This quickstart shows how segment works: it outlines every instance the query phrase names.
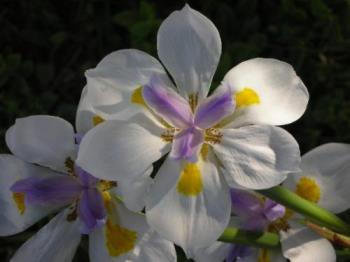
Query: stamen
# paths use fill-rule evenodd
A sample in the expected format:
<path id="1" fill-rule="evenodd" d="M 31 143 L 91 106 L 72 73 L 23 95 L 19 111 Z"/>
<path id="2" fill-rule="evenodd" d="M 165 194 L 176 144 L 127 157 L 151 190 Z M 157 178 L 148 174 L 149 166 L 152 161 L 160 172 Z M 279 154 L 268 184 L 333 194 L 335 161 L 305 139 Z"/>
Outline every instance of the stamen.
<path id="1" fill-rule="evenodd" d="M 65 165 L 67 169 L 68 174 L 72 176 L 76 176 L 74 168 L 75 163 L 74 162 L 69 156 L 65 161 Z"/>
<path id="2" fill-rule="evenodd" d="M 194 94 L 189 95 L 189 102 L 192 112 L 195 112 L 195 110 L 198 104 L 198 93 L 194 93 Z"/>
<path id="3" fill-rule="evenodd" d="M 205 143 L 204 142 L 201 148 L 200 154 L 203 160 L 206 161 L 207 161 L 207 159 L 209 151 L 209 145 Z"/>
<path id="4" fill-rule="evenodd" d="M 173 141 L 174 137 L 174 134 L 176 130 L 175 128 L 169 128 L 161 135 L 161 139 L 166 142 L 170 142 L 169 143 Z"/>
<path id="5" fill-rule="evenodd" d="M 220 143 L 223 135 L 222 135 L 218 129 L 212 128 L 210 128 L 205 130 L 205 139 L 204 137 L 205 142 L 207 142 L 213 144 Z"/>

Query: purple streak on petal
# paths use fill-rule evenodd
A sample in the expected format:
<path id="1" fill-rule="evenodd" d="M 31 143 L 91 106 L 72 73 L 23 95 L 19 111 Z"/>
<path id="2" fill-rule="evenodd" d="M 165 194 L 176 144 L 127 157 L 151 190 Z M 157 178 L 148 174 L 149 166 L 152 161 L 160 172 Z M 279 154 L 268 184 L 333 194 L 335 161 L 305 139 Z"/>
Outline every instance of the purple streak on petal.
<path id="1" fill-rule="evenodd" d="M 255 216 L 261 213 L 263 208 L 262 203 L 262 202 L 258 197 L 251 193 L 247 191 L 236 189 L 232 189 L 230 190 L 231 196 L 232 208 L 232 212 L 237 215 L 242 217 Z"/>
<path id="2" fill-rule="evenodd" d="M 264 215 L 269 222 L 272 222 L 284 216 L 286 211 L 285 207 L 272 200 L 268 199 L 266 199 L 264 206 L 263 213 L 264 211 Z"/>
<path id="3" fill-rule="evenodd" d="M 86 134 L 83 133 L 76 133 L 74 136 L 76 144 L 80 145 L 81 141 L 82 140 L 84 135 Z"/>
<path id="4" fill-rule="evenodd" d="M 170 153 L 170 157 L 177 160 L 181 160 L 179 159 L 186 160 L 191 162 L 195 162 L 199 159 L 198 158 L 199 151 L 204 140 L 204 138 L 203 131 L 199 130 L 194 127 L 191 127 L 180 132 L 176 135 L 173 143 L 171 152 Z"/>
<path id="5" fill-rule="evenodd" d="M 82 188 L 79 182 L 75 178 L 65 175 L 58 175 L 46 178 L 42 178 L 32 177 L 20 180 L 13 184 L 10 189 L 14 192 L 21 193 L 25 193 L 25 200 L 28 204 L 51 205 L 63 206 L 71 203 L 81 194 Z"/>
<path id="6" fill-rule="evenodd" d="M 190 107 L 188 102 L 182 97 L 170 88 L 165 87 L 158 76 L 153 75 L 149 84 L 145 85 L 143 88 L 143 97 L 148 106 L 157 114 L 165 120 L 174 126 L 180 128 L 185 128 L 193 125 L 193 115 Z"/>
<path id="7" fill-rule="evenodd" d="M 232 247 L 228 255 L 227 256 L 225 261 L 230 262 L 236 261 L 238 259 L 246 258 L 252 254 L 252 248 L 247 246 L 240 245 L 236 245 L 232 244 Z"/>
<path id="8" fill-rule="evenodd" d="M 204 100 L 199 106 L 196 111 L 194 121 L 195 125 L 199 127 L 204 129 L 209 128 L 214 126 L 227 116 L 232 114 L 234 111 L 235 102 L 232 97 L 232 93 L 228 87 L 224 85 L 212 95 Z"/>
<path id="9" fill-rule="evenodd" d="M 89 234 L 91 232 L 95 229 L 101 227 L 106 221 L 106 211 L 104 205 L 102 196 L 100 192 L 96 189 L 84 189 L 83 193 L 79 202 L 78 210 L 78 214 L 81 221 L 82 222 L 81 233 L 85 234 Z"/>
<path id="10" fill-rule="evenodd" d="M 81 183 L 84 187 L 94 187 L 98 183 L 99 179 L 98 179 L 87 172 L 77 165 L 75 165 L 75 172 L 77 175 Z"/>

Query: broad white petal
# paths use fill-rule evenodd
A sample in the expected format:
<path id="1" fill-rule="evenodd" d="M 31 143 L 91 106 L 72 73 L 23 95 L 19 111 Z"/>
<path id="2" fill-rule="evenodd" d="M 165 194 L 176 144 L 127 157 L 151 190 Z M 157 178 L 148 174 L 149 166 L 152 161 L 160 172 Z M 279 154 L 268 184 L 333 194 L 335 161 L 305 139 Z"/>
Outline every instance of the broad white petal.
<path id="1" fill-rule="evenodd" d="M 261 124 L 282 125 L 290 123 L 295 121 L 302 116 L 306 108 L 309 99 L 309 95 L 307 90 L 301 79 L 297 76 L 293 68 L 287 63 L 274 59 L 255 58 L 241 63 L 229 71 L 225 76 L 223 81 L 229 84 L 235 97 L 240 96 L 240 102 L 236 100 L 236 112 L 231 126 L 240 126 L 248 124 Z"/>
<path id="2" fill-rule="evenodd" d="M 302 156 L 301 165 L 301 172 L 289 175 L 284 184 L 286 186 L 292 190 L 295 191 L 301 177 L 305 177 L 313 179 L 320 191 L 320 197 L 317 203 L 318 205 L 335 213 L 340 213 L 350 208 L 349 194 L 350 182 L 350 145 L 338 143 L 328 143 L 315 148 Z"/>
<path id="3" fill-rule="evenodd" d="M 159 29 L 157 40 L 158 53 L 159 57 L 174 79 L 180 93 L 185 97 L 198 93 L 199 98 L 204 98 L 207 94 L 221 54 L 221 42 L 219 32 L 210 20 L 200 13 L 185 5 L 182 10 L 173 12 L 168 18 L 164 20 Z"/>
<path id="4" fill-rule="evenodd" d="M 335 262 L 336 258 L 335 250 L 329 241 L 321 237 L 307 227 L 300 227 L 296 227 L 290 228 L 287 232 L 283 231 L 280 232 L 281 240 L 282 251 L 285 258 L 288 258 L 292 262 Z"/>
<path id="5" fill-rule="evenodd" d="M 118 185 L 115 190 L 116 194 L 122 198 L 123 202 L 128 209 L 137 212 L 141 211 L 145 206 L 145 198 L 150 186 L 152 182 L 152 178 L 150 176 L 153 170 L 153 167 L 151 167 L 141 176 L 133 179 L 129 179 L 123 180 L 118 182 Z"/>
<path id="6" fill-rule="evenodd" d="M 85 170 L 96 177 L 108 180 L 118 180 L 134 178 L 143 174 L 146 170 L 150 168 L 151 164 L 162 157 L 170 148 L 168 143 L 162 140 L 161 136 L 164 131 L 155 125 L 149 125 L 145 122 L 133 123 L 129 123 L 122 121 L 111 120 L 101 124 L 89 131 L 84 137 L 80 145 L 77 164 Z M 148 128 L 143 127 L 144 123 Z"/>
<path id="7" fill-rule="evenodd" d="M 197 164 L 190 163 L 190 168 L 183 162 L 179 162 L 168 158 L 161 167 L 155 179 L 155 183 L 151 189 L 146 202 L 146 215 L 148 223 L 163 237 L 172 241 L 183 248 L 188 257 L 194 257 L 196 249 L 207 246 L 214 243 L 227 226 L 229 221 L 231 209 L 231 205 L 228 187 L 223 178 L 212 161 L 214 157 L 210 154 L 208 156 L 210 160 L 197 162 Z"/>
<path id="8" fill-rule="evenodd" d="M 279 127 L 267 126 L 259 126 L 255 125 L 232 129 L 227 129 L 219 130 L 222 134 L 221 142 L 214 144 L 214 151 L 225 167 L 227 183 L 234 188 L 237 184 L 249 189 L 261 189 L 276 186 L 286 179 L 287 173 L 294 172 L 299 170 L 300 154 L 298 145 L 294 138 L 286 131 Z"/>
<path id="9" fill-rule="evenodd" d="M 23 201 L 24 206 L 22 206 L 23 210 L 22 214 L 16 203 L 14 196 L 10 188 L 16 181 L 30 177 L 36 176 L 40 177 L 43 176 L 58 175 L 49 169 L 37 166 L 27 163 L 13 155 L 1 154 L 0 157 L 0 211 L 0 236 L 12 235 L 20 232 L 26 229 L 51 212 L 53 212 L 53 208 L 42 207 L 30 205 L 25 205 L 24 199 L 18 200 L 16 201 Z"/>
<path id="10" fill-rule="evenodd" d="M 76 155 L 76 147 L 74 139 L 74 130 L 71 124 L 63 119 L 57 117 L 45 115 L 35 115 L 27 117 L 16 119 L 15 124 L 6 131 L 6 141 L 7 145 L 13 154 L 28 162 L 46 166 L 58 171 L 65 172 L 67 171 L 65 164 L 67 158 L 75 159 Z"/>
<path id="11" fill-rule="evenodd" d="M 67 221 L 67 216 L 70 210 L 66 209 L 57 215 L 37 233 L 22 245 L 11 260 L 13 262 L 48 262 L 46 261 L 55 262 L 71 262 L 81 239 L 81 235 L 79 229 L 79 225 L 77 221 Z"/>
<path id="12" fill-rule="evenodd" d="M 108 238 L 108 225 L 101 229 L 95 231 L 90 235 L 89 248 L 90 260 L 93 262 L 105 261 L 122 262 L 126 261 L 141 262 L 176 262 L 176 256 L 175 249 L 172 243 L 164 239 L 160 238 L 158 234 L 151 230 L 147 223 L 144 215 L 139 213 L 134 213 L 128 210 L 120 203 L 113 201 L 114 204 L 113 209 L 113 215 L 109 216 L 110 222 L 121 227 L 126 230 L 136 233 L 136 238 L 134 242 L 125 244 L 131 239 L 123 239 L 123 236 L 115 235 L 116 241 L 121 241 L 124 246 L 131 244 L 128 248 L 132 248 L 129 251 L 121 252 L 117 255 L 112 253 L 107 242 L 113 240 Z"/>
<path id="13" fill-rule="evenodd" d="M 126 120 L 135 114 L 141 111 L 145 111 L 146 107 L 137 103 L 133 102 L 133 93 L 140 87 L 149 83 L 151 76 L 156 75 L 168 86 L 173 87 L 172 83 L 160 62 L 151 56 L 139 50 L 131 49 L 125 49 L 110 53 L 98 64 L 96 68 L 92 69 L 86 71 L 87 85 L 82 95 L 79 105 L 77 119 L 77 128 L 79 132 L 88 132 L 86 121 L 92 114 L 96 114 L 106 119 L 113 118 L 119 120 Z"/>

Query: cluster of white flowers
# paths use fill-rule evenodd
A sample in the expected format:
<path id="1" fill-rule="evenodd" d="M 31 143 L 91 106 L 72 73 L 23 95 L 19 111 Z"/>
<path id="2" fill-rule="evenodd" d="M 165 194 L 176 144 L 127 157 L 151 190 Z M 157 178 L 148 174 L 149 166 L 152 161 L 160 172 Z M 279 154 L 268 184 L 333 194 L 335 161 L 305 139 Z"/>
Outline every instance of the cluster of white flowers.
<path id="1" fill-rule="evenodd" d="M 86 72 L 87 83 L 83 90 L 76 117 L 76 128 L 61 118 L 45 115 L 36 115 L 18 119 L 6 134 L 6 142 L 13 155 L 0 154 L 0 236 L 7 236 L 21 232 L 49 214 L 56 214 L 54 218 L 17 251 L 11 261 L 25 262 L 71 261 L 83 234 L 89 235 L 89 255 L 91 261 L 120 261 L 159 262 L 176 261 L 175 243 L 183 249 L 187 257 L 199 262 L 224 261 L 256 261 L 329 262 L 336 261 L 335 251 L 331 243 L 304 225 L 299 225 L 299 215 L 268 199 L 262 197 L 251 190 L 267 189 L 281 184 L 308 200 L 335 213 L 342 212 L 350 207 L 347 195 L 350 171 L 350 144 L 327 144 L 314 149 L 301 158 L 298 144 L 288 132 L 277 126 L 294 122 L 303 115 L 310 97 L 306 88 L 289 64 L 273 59 L 256 58 L 241 63 L 230 70 L 212 94 L 207 95 L 221 55 L 221 40 L 217 29 L 209 19 L 186 5 L 182 10 L 173 12 L 160 26 L 157 38 L 157 48 L 160 61 L 142 51 L 130 49 L 116 51 L 106 56 L 96 67 Z M 280 235 L 282 251 L 252 248 L 216 241 L 229 225 L 250 230 L 269 231 Z M 152 170 L 156 161 L 159 171 Z"/>

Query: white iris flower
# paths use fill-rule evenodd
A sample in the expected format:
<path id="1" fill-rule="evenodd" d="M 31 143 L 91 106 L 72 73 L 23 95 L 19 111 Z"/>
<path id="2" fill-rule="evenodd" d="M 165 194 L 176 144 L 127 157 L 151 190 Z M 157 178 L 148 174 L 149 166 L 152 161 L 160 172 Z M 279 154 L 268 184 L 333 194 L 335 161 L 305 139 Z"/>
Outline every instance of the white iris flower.
<path id="1" fill-rule="evenodd" d="M 166 156 L 146 199 L 146 216 L 150 225 L 164 237 L 183 247 L 188 257 L 192 257 L 195 249 L 207 246 L 215 241 L 229 223 L 230 215 L 230 205 L 229 186 L 238 186 L 253 189 L 269 188 L 282 182 L 290 172 L 298 171 L 300 156 L 298 145 L 292 136 L 281 128 L 273 126 L 287 124 L 297 120 L 305 111 L 309 96 L 306 88 L 291 66 L 278 60 L 257 58 L 241 63 L 228 72 L 215 92 L 208 96 L 209 89 L 221 54 L 221 42 L 219 34 L 213 23 L 204 16 L 186 5 L 182 10 L 173 12 L 160 26 L 157 39 L 158 54 L 162 64 L 156 59 L 138 50 L 121 50 L 107 55 L 95 68 L 86 72 L 87 85 L 83 92 L 78 114 L 87 119 L 99 118 L 108 120 L 89 132 L 82 141 L 77 162 L 83 169 L 102 179 L 132 182 L 143 176 L 152 168 L 152 163 Z M 76 123 L 82 128 L 89 128 L 89 124 Z M 163 66 L 168 70 L 174 82 L 169 77 Z M 88 107 L 95 115 L 84 111 Z"/>

